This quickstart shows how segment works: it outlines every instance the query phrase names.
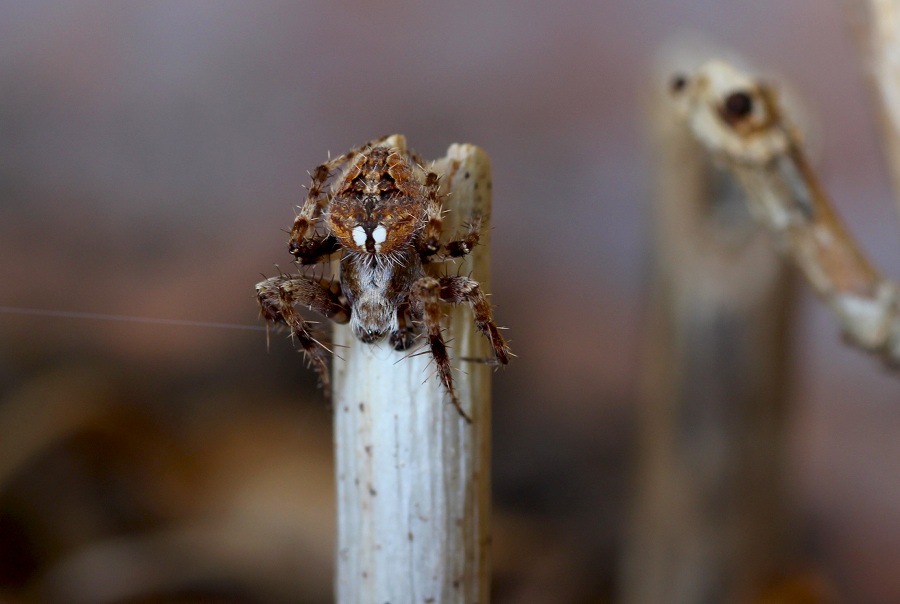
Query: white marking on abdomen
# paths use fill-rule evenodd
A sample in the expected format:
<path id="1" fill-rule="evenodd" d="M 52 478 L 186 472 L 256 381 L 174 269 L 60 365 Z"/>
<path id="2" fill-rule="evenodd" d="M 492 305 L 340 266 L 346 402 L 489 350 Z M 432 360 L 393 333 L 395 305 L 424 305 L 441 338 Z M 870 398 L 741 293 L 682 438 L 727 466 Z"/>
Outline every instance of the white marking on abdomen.
<path id="1" fill-rule="evenodd" d="M 352 236 L 355 244 L 359 247 L 364 249 L 367 238 L 364 228 L 361 226 L 356 226 L 352 231 Z"/>
<path id="2" fill-rule="evenodd" d="M 375 243 L 375 248 L 376 252 L 380 251 L 381 245 L 386 239 L 386 230 L 383 225 L 379 224 L 372 232 L 372 236 Z"/>

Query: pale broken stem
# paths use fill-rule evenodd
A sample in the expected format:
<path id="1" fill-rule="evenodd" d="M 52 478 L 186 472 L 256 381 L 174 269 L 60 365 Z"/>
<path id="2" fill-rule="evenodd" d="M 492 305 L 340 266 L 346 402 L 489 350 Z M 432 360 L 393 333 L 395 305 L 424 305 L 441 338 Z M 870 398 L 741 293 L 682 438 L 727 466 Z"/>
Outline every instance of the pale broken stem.
<path id="1" fill-rule="evenodd" d="M 674 119 L 669 99 L 655 98 L 650 122 L 654 163 L 653 278 L 646 326 L 638 420 L 638 458 L 633 519 L 624 550 L 620 600 L 626 604 L 664 604 L 686 602 L 749 602 L 773 576 L 784 570 L 795 535 L 790 534 L 784 486 L 787 401 L 785 389 L 786 343 L 789 303 L 792 291 L 787 266 L 773 250 L 766 231 L 750 217 L 738 186 L 728 172 L 716 167 L 682 121 Z"/>
<path id="2" fill-rule="evenodd" d="M 780 239 L 820 298 L 832 308 L 846 337 L 855 344 L 878 355 L 892 364 L 900 360 L 898 336 L 900 332 L 900 318 L 897 311 L 898 291 L 896 284 L 883 278 L 870 263 L 835 213 L 830 201 L 821 188 L 798 145 L 794 142 L 785 154 L 775 158 L 771 164 L 761 168 L 734 164 L 730 166 L 770 228 Z"/>
<path id="3" fill-rule="evenodd" d="M 723 62 L 711 62 L 698 72 L 687 87 L 679 93 L 685 100 L 684 107 L 694 135 L 730 169 L 746 190 L 753 212 L 776 237 L 785 252 L 789 254 L 819 296 L 835 313 L 846 339 L 893 365 L 900 361 L 900 316 L 898 312 L 898 285 L 878 274 L 842 223 L 805 157 L 795 129 L 786 123 L 773 91 Z M 745 95 L 752 112 L 727 119 L 725 105 L 736 94 Z"/>
<path id="4" fill-rule="evenodd" d="M 881 125 L 880 132 L 885 147 L 898 210 L 900 212 L 900 0 L 844 0 L 849 21 L 858 41 L 862 56 L 863 65 L 871 85 Z"/>
<path id="5" fill-rule="evenodd" d="M 464 358 L 488 359 L 492 354 L 484 338 L 475 329 L 470 308 L 466 305 L 455 308 L 445 307 L 449 317 L 446 334 L 453 361 L 455 386 L 460 402 L 472 419 L 471 425 L 458 413 L 435 374 L 435 366 L 426 348 L 404 352 L 394 351 L 387 342 L 370 346 L 354 338 L 346 326 L 335 326 L 334 338 L 340 357 L 335 357 L 333 389 L 338 506 L 338 536 L 336 600 L 339 604 L 382 604 L 386 602 L 487 603 L 489 590 L 490 436 L 490 367 L 484 364 L 459 362 Z M 435 270 L 471 275 L 488 290 L 490 228 L 491 172 L 489 159 L 484 151 L 471 145 L 451 145 L 445 158 L 435 161 L 434 170 L 441 175 L 445 197 L 444 233 L 463 233 L 463 224 L 479 214 L 482 218 L 481 240 L 472 254 L 455 264 L 443 263 Z M 405 149 L 405 138 L 396 135 L 387 142 Z"/>

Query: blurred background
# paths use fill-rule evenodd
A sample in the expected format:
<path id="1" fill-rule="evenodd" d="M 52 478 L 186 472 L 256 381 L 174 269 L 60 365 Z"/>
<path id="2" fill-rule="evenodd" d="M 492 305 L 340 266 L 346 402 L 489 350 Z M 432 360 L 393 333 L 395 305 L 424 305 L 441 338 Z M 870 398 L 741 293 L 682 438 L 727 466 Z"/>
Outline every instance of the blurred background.
<path id="1" fill-rule="evenodd" d="M 122 2 L 2 0 L 0 8 L 0 596 L 4 602 L 330 602 L 333 536 L 330 410 L 291 344 L 276 336 L 267 347 L 252 292 L 256 281 L 290 265 L 285 239 L 311 169 L 327 157 L 386 133 L 402 133 L 424 158 L 440 157 L 451 142 L 472 142 L 489 151 L 494 167 L 493 303 L 519 357 L 494 377 L 495 602 L 615 602 L 633 495 L 639 395 L 649 293 L 652 200 L 648 97 L 662 83 L 653 73 L 661 47 L 672 37 L 696 34 L 726 46 L 792 83 L 818 124 L 820 174 L 852 231 L 887 275 L 899 278 L 900 231 L 857 51 L 839 3 L 811 0 L 713 1 L 614 0 L 552 3 L 199 1 Z M 786 478 L 799 546 L 795 572 L 815 575 L 849 603 L 900 602 L 900 379 L 860 352 L 843 346 L 830 314 L 801 285 L 790 322 Z M 219 323 L 227 326 L 181 325 L 27 314 L 23 309 Z"/>

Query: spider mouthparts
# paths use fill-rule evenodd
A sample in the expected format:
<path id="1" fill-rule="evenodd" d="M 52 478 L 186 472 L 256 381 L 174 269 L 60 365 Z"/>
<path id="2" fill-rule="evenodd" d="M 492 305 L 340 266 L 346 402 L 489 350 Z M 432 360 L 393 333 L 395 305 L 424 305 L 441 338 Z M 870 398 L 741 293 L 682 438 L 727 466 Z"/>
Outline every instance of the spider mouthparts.
<path id="1" fill-rule="evenodd" d="M 359 335 L 359 339 L 365 343 L 370 344 L 380 341 L 384 335 L 383 331 L 368 329 L 364 331 L 361 331 Z"/>

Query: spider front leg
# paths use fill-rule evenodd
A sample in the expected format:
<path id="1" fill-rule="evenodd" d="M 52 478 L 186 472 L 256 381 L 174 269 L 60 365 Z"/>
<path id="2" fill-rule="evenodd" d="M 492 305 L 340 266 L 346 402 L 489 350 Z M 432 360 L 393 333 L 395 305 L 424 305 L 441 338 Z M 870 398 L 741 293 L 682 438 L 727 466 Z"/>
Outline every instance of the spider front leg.
<path id="1" fill-rule="evenodd" d="M 332 254 L 342 248 L 339 241 L 334 235 L 316 235 L 309 237 L 296 240 L 292 238 L 289 244 L 290 253 L 303 265 L 308 265 L 317 264 L 324 261 Z"/>
<path id="2" fill-rule="evenodd" d="M 472 250 L 480 241 L 480 233 L 482 221 L 480 216 L 474 216 L 468 226 L 467 233 L 460 239 L 452 240 L 441 245 L 442 252 L 438 255 L 441 259 L 454 258 L 458 258 L 469 254 Z"/>
<path id="3" fill-rule="evenodd" d="M 431 277 L 423 277 L 414 283 L 411 292 L 414 302 L 418 302 L 421 306 L 424 324 L 429 347 L 437 368 L 439 378 L 449 395 L 454 406 L 467 423 L 471 423 L 471 418 L 463 409 L 453 387 L 450 359 L 442 333 L 441 324 L 441 285 L 439 280 Z"/>
<path id="4" fill-rule="evenodd" d="M 331 171 L 345 159 L 343 155 L 317 167 L 312 174 L 312 181 L 309 186 L 309 190 L 291 229 L 291 235 L 288 241 L 288 250 L 303 264 L 315 264 L 323 255 L 323 251 L 337 244 L 336 240 L 326 244 L 326 240 L 335 239 L 329 235 L 318 235 L 315 231 L 315 224 L 322 212 L 322 208 L 328 203 L 328 196 L 323 190 L 331 175 Z"/>
<path id="5" fill-rule="evenodd" d="M 440 290 L 440 299 L 445 302 L 455 304 L 469 303 L 473 313 L 476 327 L 491 343 L 497 362 L 504 365 L 508 364 L 510 352 L 509 348 L 494 321 L 491 306 L 477 281 L 467 277 L 457 276 L 453 277 L 444 277 L 439 280 Z"/>
<path id="6" fill-rule="evenodd" d="M 467 225 L 467 231 L 462 238 L 440 243 L 442 224 L 438 213 L 437 218 L 433 217 L 426 223 L 425 234 L 421 239 L 418 247 L 420 256 L 425 263 L 434 262 L 440 262 L 468 255 L 479 242 L 482 223 L 481 217 L 476 215 Z"/>
<path id="7" fill-rule="evenodd" d="M 328 349 L 312 335 L 305 320 L 296 312 L 294 305 L 300 304 L 338 323 L 345 323 L 349 321 L 351 309 L 342 298 L 340 284 L 326 280 L 317 280 L 304 276 L 281 276 L 269 278 L 257 284 L 256 291 L 261 314 L 267 323 L 287 325 L 290 329 L 292 338 L 296 339 L 311 365 L 316 372 L 323 390 L 329 395 L 330 383 L 326 360 Z"/>
<path id="8" fill-rule="evenodd" d="M 426 193 L 425 218 L 425 227 L 421 237 L 417 240 L 417 251 L 424 260 L 439 252 L 441 246 L 440 242 L 443 228 L 442 210 L 439 198 L 439 176 L 433 172 L 427 172 L 424 186 Z"/>

